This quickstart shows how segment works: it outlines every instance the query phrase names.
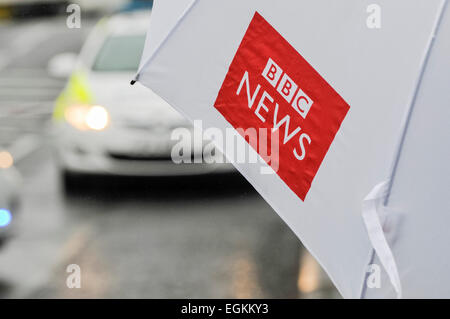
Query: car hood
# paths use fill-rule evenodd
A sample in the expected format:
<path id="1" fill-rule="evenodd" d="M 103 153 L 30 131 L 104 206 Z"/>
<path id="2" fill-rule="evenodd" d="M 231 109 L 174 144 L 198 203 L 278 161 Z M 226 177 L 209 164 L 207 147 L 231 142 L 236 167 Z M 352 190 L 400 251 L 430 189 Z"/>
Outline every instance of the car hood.
<path id="1" fill-rule="evenodd" d="M 143 126 L 154 126 L 183 127 L 190 126 L 189 122 L 161 98 L 152 91 L 144 87 L 140 84 L 130 85 L 130 81 L 134 75 L 130 73 L 125 73 L 93 72 L 88 76 L 89 85 L 92 90 L 95 101 L 95 103 L 104 106 L 110 113 L 112 123 L 123 123 L 128 125 Z"/>

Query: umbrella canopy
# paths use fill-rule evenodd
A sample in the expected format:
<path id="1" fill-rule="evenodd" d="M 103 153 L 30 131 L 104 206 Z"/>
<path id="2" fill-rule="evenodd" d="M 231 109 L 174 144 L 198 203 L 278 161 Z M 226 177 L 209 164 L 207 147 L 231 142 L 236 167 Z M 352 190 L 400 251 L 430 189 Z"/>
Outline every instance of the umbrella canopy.
<path id="1" fill-rule="evenodd" d="M 154 91 L 192 121 L 201 119 L 203 128 L 217 128 L 224 132 L 231 129 L 267 129 L 280 135 L 270 139 L 279 147 L 278 157 L 269 161 L 254 144 L 250 150 L 262 161 L 233 163 L 290 227 L 322 265 L 345 298 L 406 296 L 407 297 L 449 296 L 444 271 L 450 256 L 444 248 L 449 236 L 445 230 L 449 220 L 449 146 L 449 93 L 443 86 L 449 82 L 450 66 L 447 58 L 449 53 L 450 13 L 444 0 L 422 1 L 418 0 L 378 1 L 382 19 L 381 27 L 371 28 L 368 23 L 367 3 L 358 0 L 290 1 L 249 0 L 243 1 L 195 0 L 171 5 L 155 2 L 150 29 L 137 80 Z M 382 266 L 381 285 L 366 285 L 373 264 Z M 229 159 L 234 156 L 233 151 L 222 145 L 222 150 Z"/>

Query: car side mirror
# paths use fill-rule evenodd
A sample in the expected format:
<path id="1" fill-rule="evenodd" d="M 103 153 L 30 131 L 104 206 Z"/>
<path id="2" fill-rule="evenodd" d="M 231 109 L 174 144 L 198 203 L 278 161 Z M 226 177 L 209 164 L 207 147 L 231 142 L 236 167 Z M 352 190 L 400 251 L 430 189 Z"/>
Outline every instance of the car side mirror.
<path id="1" fill-rule="evenodd" d="M 70 52 L 65 53 L 61 53 L 56 55 L 50 59 L 47 66 L 47 70 L 50 75 L 57 78 L 68 78 L 71 74 L 75 68 L 78 59 L 77 54 Z"/>

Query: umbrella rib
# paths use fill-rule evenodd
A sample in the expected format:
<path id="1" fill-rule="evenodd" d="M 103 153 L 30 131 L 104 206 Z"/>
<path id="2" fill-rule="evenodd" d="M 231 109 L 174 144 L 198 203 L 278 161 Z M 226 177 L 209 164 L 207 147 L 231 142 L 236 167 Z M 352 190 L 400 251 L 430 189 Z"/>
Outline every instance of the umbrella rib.
<path id="1" fill-rule="evenodd" d="M 179 26 L 184 19 L 192 9 L 198 2 L 198 0 L 192 0 L 192 1 L 177 21 L 175 25 L 173 27 L 167 34 L 161 42 L 157 47 L 151 56 L 143 63 L 141 67 L 138 71 L 133 80 L 132 79 L 130 85 L 134 85 L 136 81 L 139 81 L 140 73 L 141 73 L 143 69 L 145 69 L 154 58 L 171 35 Z"/>
<path id="2" fill-rule="evenodd" d="M 443 0 L 439 12 L 437 19 L 433 28 L 433 31 L 428 43 L 426 52 L 423 58 L 421 65 L 420 70 L 409 105 L 406 111 L 405 117 L 403 121 L 400 137 L 394 152 L 394 157 L 389 176 L 387 180 L 389 181 L 386 198 L 385 197 L 384 206 L 387 206 L 389 201 L 396 173 L 400 159 L 402 151 L 409 125 L 422 81 L 431 53 L 432 49 L 434 45 L 437 34 L 443 18 L 444 13 L 448 3 L 448 0 Z"/>

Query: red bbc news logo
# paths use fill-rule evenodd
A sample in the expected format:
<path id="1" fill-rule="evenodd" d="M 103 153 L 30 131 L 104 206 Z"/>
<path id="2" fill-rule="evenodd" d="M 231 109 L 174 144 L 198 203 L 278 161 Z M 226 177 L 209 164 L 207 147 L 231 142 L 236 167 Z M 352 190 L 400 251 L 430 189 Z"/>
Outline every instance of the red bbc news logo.
<path id="1" fill-rule="evenodd" d="M 278 141 L 268 141 L 279 145 L 279 158 L 277 163 L 268 162 L 278 175 L 299 198 L 304 201 L 313 180 L 336 134 L 350 107 L 343 99 L 299 53 L 260 15 L 256 12 L 235 55 L 215 102 L 214 106 L 234 128 L 241 132 L 250 128 L 265 128 L 273 132 L 278 131 Z M 251 146 L 257 151 L 257 147 Z"/>
<path id="2" fill-rule="evenodd" d="M 299 113 L 299 115 L 305 119 L 313 103 L 312 99 L 308 97 L 308 95 L 299 88 L 297 84 L 285 73 L 283 71 L 270 57 L 262 74 L 262 75 L 280 94 L 287 102 L 291 104 L 294 109 Z M 295 98 L 293 97 L 296 92 Z"/>

